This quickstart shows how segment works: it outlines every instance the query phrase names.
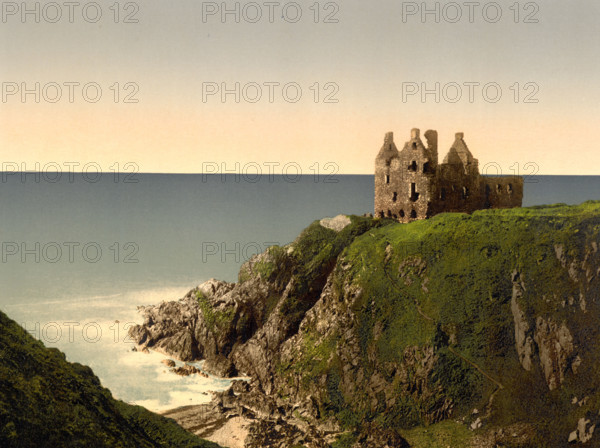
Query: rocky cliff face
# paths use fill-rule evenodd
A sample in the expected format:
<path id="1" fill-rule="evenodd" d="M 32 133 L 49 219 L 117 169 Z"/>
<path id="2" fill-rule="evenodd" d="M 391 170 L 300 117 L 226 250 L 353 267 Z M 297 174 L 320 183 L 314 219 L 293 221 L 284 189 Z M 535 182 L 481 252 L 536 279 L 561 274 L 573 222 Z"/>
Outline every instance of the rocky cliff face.
<path id="1" fill-rule="evenodd" d="M 288 446 L 299 433 L 313 434 L 302 439 L 302 446 L 430 446 L 433 436 L 453 446 L 561 446 L 567 443 L 591 443 L 600 408 L 599 333 L 600 254 L 599 250 L 600 204 L 589 202 L 576 207 L 552 206 L 541 208 L 479 211 L 472 215 L 446 214 L 424 221 L 407 224 L 357 217 L 312 223 L 290 246 L 272 248 L 242 266 L 237 284 L 212 280 L 191 291 L 180 301 L 144 308 L 145 323 L 130 330 L 139 343 L 185 360 L 206 358 L 206 369 L 221 375 L 245 374 L 252 378 L 250 390 L 237 392 L 238 413 L 253 415 L 256 435 L 247 439 L 247 446 Z M 252 408 L 253 401 L 271 404 Z M 263 441 L 258 434 L 271 434 Z"/>

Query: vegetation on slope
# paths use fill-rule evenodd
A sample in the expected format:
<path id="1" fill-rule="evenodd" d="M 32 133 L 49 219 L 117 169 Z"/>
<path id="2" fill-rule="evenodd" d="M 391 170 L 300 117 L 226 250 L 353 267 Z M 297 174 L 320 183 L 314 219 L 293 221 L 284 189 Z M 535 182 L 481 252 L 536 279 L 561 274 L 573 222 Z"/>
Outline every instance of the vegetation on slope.
<path id="1" fill-rule="evenodd" d="M 329 231 L 313 223 L 304 233 L 307 272 L 323 258 L 339 253 L 334 277 L 335 293 L 340 299 L 354 286 L 362 291 L 352 305 L 359 339 L 363 383 L 347 394 L 342 379 L 349 376 L 339 358 L 345 342 L 339 334 L 331 333 L 325 338 L 314 328 L 306 328 L 300 358 L 278 370 L 283 377 L 300 374 L 307 380 L 299 383 L 308 395 L 320 377 L 326 379 L 327 394 L 321 405 L 322 416 L 336 415 L 350 430 L 372 420 L 382 426 L 407 429 L 438 422 L 441 414 L 435 413 L 448 398 L 452 401 L 452 418 L 462 418 L 467 424 L 479 417 L 470 412 L 474 409 L 485 410 L 493 403 L 487 425 L 506 426 L 520 422 L 531 424 L 536 430 L 536 446 L 563 446 L 580 418 L 597 414 L 600 398 L 598 366 L 600 359 L 599 303 L 589 300 L 600 296 L 599 281 L 592 282 L 589 291 L 568 269 L 573 262 L 577 268 L 600 240 L 600 202 L 589 201 L 578 206 L 557 205 L 538 207 L 477 211 L 471 215 L 448 213 L 412 223 L 377 226 L 355 238 L 342 249 L 320 241 L 320 235 Z M 532 322 L 539 318 L 565 324 L 573 336 L 581 362 L 577 376 L 569 370 L 560 388 L 550 391 L 538 360 L 528 372 L 521 366 L 515 347 L 515 325 L 511 308 L 513 273 L 517 271 L 526 288 L 518 303 Z M 436 362 L 424 381 L 430 394 L 406 391 L 393 374 L 383 379 L 397 386 L 397 394 L 392 406 L 384 406 L 385 395 L 374 401 L 367 393 L 369 379 L 380 372 L 384 376 L 399 366 L 406 365 L 407 350 L 413 347 L 433 347 Z M 581 293 L 588 296 L 587 308 L 576 305 Z M 584 404 L 576 406 L 572 404 L 573 397 L 588 397 Z M 414 431 L 410 434 L 417 445 L 423 434 Z M 288 309 L 291 317 L 302 306 L 294 305 Z M 565 255 L 566 267 L 559 255 L 559 250 Z M 408 377 L 418 373 L 409 369 Z"/>
<path id="2" fill-rule="evenodd" d="M 362 217 L 352 216 L 351 223 L 339 232 L 324 227 L 317 221 L 313 222 L 294 242 L 292 255 L 294 262 L 295 289 L 288 297 L 281 310 L 297 327 L 307 310 L 312 306 L 320 294 L 327 277 L 334 267 L 339 254 L 354 241 L 356 237 L 370 230 L 392 224 L 389 220 L 380 221 Z"/>
<path id="3" fill-rule="evenodd" d="M 133 447 L 177 447 L 218 448 L 216 444 L 201 440 L 179 427 L 173 420 L 162 417 L 138 406 L 133 406 L 113 399 L 110 391 L 102 387 L 99 380 L 88 366 L 67 362 L 60 350 L 47 348 L 0 311 L 0 446 L 20 448 L 35 447 Z"/>

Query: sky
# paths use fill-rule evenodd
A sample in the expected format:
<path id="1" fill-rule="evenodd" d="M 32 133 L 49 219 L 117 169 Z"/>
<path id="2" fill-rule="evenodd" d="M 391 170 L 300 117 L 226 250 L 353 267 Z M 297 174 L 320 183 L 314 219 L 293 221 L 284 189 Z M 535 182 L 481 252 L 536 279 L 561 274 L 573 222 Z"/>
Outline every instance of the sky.
<path id="1" fill-rule="evenodd" d="M 462 132 L 483 173 L 596 175 L 600 160 L 596 135 L 600 114 L 600 3 L 591 1 L 497 2 L 440 2 L 362 1 L 236 2 L 166 1 L 112 2 L 1 2 L 0 42 L 0 79 L 2 83 L 0 126 L 1 170 L 110 170 L 173 173 L 227 172 L 289 174 L 370 174 L 385 133 L 393 130 L 398 147 L 410 138 L 410 128 L 438 130 L 440 159 L 449 150 L 456 132 Z"/>

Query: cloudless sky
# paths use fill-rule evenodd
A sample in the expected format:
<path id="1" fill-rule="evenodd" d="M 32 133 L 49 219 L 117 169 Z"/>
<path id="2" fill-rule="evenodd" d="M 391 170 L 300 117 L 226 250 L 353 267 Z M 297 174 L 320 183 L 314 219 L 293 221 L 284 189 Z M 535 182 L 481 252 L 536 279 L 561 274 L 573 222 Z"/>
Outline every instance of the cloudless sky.
<path id="1" fill-rule="evenodd" d="M 441 159 L 460 130 L 481 168 L 493 165 L 507 175 L 515 172 L 545 174 L 598 174 L 600 155 L 596 136 L 600 114 L 600 4 L 591 0 L 528 2 L 405 2 L 388 0 L 329 2 L 219 2 L 146 0 L 142 2 L 76 2 L 71 11 L 64 3 L 24 2 L 30 13 L 23 15 L 21 2 L 3 2 L 0 29 L 0 77 L 3 97 L 0 106 L 0 148 L 5 169 L 13 169 L 15 163 L 28 169 L 66 167 L 65 163 L 93 163 L 105 170 L 133 161 L 142 172 L 256 171 L 300 170 L 305 174 L 336 171 L 342 174 L 369 174 L 386 131 L 394 131 L 398 147 L 409 138 L 412 127 L 439 130 Z M 222 6 L 237 13 L 221 14 Z M 422 17 L 423 7 L 431 11 Z"/>

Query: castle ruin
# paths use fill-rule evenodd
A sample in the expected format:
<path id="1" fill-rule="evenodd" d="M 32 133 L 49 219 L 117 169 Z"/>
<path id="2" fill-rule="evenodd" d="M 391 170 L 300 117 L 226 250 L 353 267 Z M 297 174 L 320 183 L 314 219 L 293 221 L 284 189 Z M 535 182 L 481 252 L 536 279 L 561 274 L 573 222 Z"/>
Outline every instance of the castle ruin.
<path id="1" fill-rule="evenodd" d="M 437 131 L 431 130 L 425 131 L 426 147 L 421 140 L 419 129 L 412 129 L 410 141 L 406 142 L 402 150 L 398 151 L 393 139 L 393 132 L 388 132 L 385 136 L 384 143 L 376 158 L 375 165 L 375 216 L 394 218 L 401 222 L 408 222 L 418 219 L 424 219 L 443 212 L 462 212 L 471 213 L 476 210 L 491 208 L 509 208 L 522 206 L 523 178 L 519 176 L 483 176 L 479 174 L 478 160 L 473 157 L 465 142 L 463 133 L 455 133 L 455 140 L 442 163 L 438 165 Z"/>

